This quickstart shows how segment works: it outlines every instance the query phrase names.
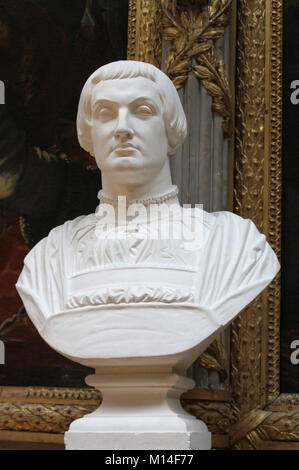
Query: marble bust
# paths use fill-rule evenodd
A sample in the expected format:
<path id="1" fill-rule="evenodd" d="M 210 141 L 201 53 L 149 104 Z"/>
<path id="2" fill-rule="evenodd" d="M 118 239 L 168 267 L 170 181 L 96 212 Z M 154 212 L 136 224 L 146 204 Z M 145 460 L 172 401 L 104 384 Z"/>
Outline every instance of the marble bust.
<path id="1" fill-rule="evenodd" d="M 65 356 L 96 369 L 96 374 L 87 379 L 87 383 L 109 391 L 110 397 L 89 420 L 74 422 L 69 431 L 69 448 L 100 448 L 99 439 L 107 449 L 114 449 L 111 435 L 118 436 L 121 448 L 148 448 L 207 448 L 208 444 L 199 445 L 200 437 L 207 431 L 181 410 L 174 411 L 169 401 L 170 392 L 178 399 L 182 391 L 192 387 L 192 381 L 184 376 L 185 370 L 208 345 L 270 282 L 279 270 L 279 263 L 264 235 L 260 233 L 252 222 L 229 212 L 208 213 L 198 207 L 190 212 L 194 230 L 189 229 L 187 240 L 181 237 L 161 237 L 161 227 L 166 220 L 173 233 L 185 225 L 176 187 L 172 184 L 169 160 L 186 137 L 186 118 L 178 95 L 170 79 L 155 66 L 135 61 L 119 61 L 102 67 L 93 73 L 82 90 L 77 117 L 78 138 L 82 147 L 93 155 L 102 173 L 103 188 L 99 194 L 100 204 L 94 214 L 84 215 L 52 230 L 25 258 L 24 267 L 16 286 L 30 317 L 40 334 L 49 345 Z M 168 409 L 163 411 L 166 440 L 161 439 L 161 417 L 151 400 L 162 373 L 176 378 L 161 386 Z M 129 400 L 119 415 L 113 414 L 120 402 L 115 391 L 122 387 Z M 176 432 L 179 440 L 188 435 L 188 445 L 181 440 L 165 445 Z M 138 433 L 143 436 L 152 436 L 150 445 L 135 438 Z M 136 421 L 136 402 L 140 404 L 140 415 L 144 421 Z M 142 209 L 142 217 L 136 215 L 136 207 Z M 144 378 L 151 369 L 151 382 Z M 136 389 L 142 390 L 136 399 Z M 164 210 L 152 211 L 154 206 Z M 134 388 L 135 403 L 131 401 Z M 131 432 L 135 440 L 127 436 Z"/>

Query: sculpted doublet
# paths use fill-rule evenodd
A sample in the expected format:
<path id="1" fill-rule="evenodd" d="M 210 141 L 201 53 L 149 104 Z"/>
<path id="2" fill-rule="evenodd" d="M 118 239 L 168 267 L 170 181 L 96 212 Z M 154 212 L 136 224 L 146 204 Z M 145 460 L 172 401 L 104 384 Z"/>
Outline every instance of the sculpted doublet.
<path id="1" fill-rule="evenodd" d="M 163 344 L 163 351 L 168 354 L 176 353 L 186 346 L 191 347 L 223 328 L 271 281 L 279 268 L 276 256 L 266 241 L 265 236 L 260 234 L 253 223 L 229 212 L 209 213 L 196 209 L 197 229 L 203 228 L 201 245 L 180 240 L 153 240 L 141 237 L 136 233 L 122 240 L 100 239 L 97 235 L 99 221 L 96 214 L 80 217 L 56 228 L 27 255 L 24 269 L 18 281 L 17 288 L 24 300 L 31 318 L 41 335 L 57 350 L 74 356 L 74 340 L 77 335 L 82 336 L 75 353 L 95 357 L 98 353 L 111 358 L 120 352 L 114 350 L 122 328 L 130 342 L 130 356 L 155 355 L 155 343 Z M 140 310 L 148 313 L 146 322 L 140 318 Z M 107 332 L 107 315 L 113 317 L 108 323 L 111 331 Z M 139 330 L 143 330 L 144 339 L 141 345 Z M 86 340 L 82 340 L 83 329 Z"/>

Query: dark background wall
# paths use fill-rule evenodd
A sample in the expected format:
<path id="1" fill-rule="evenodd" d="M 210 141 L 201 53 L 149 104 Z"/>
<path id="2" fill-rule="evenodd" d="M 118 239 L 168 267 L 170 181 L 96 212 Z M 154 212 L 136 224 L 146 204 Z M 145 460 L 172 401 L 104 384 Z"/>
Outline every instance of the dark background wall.
<path id="1" fill-rule="evenodd" d="M 90 74 L 105 63 L 126 58 L 128 15 L 128 0 L 0 0 L 0 80 L 5 83 L 5 108 L 13 122 L 25 132 L 29 144 L 51 152 L 66 153 L 70 162 L 84 166 L 95 162 L 78 145 L 76 131 L 76 113 L 81 89 Z M 28 250 L 20 230 L 18 213 L 10 212 L 0 206 L 0 339 L 5 344 L 5 364 L 0 364 L 0 386 L 50 386 L 79 387 L 84 386 L 84 379 L 91 371 L 76 363 L 66 359 L 51 349 L 40 337 L 23 308 L 15 288 L 15 284 L 23 266 L 23 260 Z M 27 198 L 37 188 L 25 187 L 22 197 Z M 53 192 L 58 190 L 53 182 Z M 69 205 L 74 204 L 70 197 Z"/>
<path id="2" fill-rule="evenodd" d="M 282 291 L 281 326 L 281 392 L 299 392 L 299 242 L 299 117 L 299 0 L 286 0 L 284 4 L 283 47 L 283 118 L 282 185 Z M 298 364 L 291 364 L 291 354 L 295 353 L 295 349 L 291 349 L 291 343 L 298 339 L 298 352 L 297 356 Z M 291 84 L 298 79 L 298 84 L 294 84 L 298 90 L 291 88 Z"/>

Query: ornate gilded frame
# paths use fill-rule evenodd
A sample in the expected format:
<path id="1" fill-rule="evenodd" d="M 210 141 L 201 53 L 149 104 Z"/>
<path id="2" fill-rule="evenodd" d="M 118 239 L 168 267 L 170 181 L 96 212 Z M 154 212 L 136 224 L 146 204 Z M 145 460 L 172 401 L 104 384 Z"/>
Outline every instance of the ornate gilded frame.
<path id="1" fill-rule="evenodd" d="M 237 88 L 236 97 L 236 130 L 234 208 L 241 216 L 251 218 L 266 235 L 273 249 L 280 255 L 281 232 L 281 186 L 282 132 L 282 36 L 283 4 L 282 0 L 238 0 Z M 231 362 L 232 424 L 230 436 L 230 445 L 237 449 L 299 449 L 299 394 L 280 394 L 280 371 L 280 279 L 278 275 L 266 291 L 249 306 L 232 325 Z"/>
<path id="2" fill-rule="evenodd" d="M 235 117 L 234 196 L 234 211 L 243 216 L 251 218 L 266 235 L 276 253 L 280 255 L 281 195 L 282 54 L 282 0 L 238 0 L 237 19 L 237 37 Z M 195 389 L 182 397 L 184 408 L 206 422 L 213 435 L 213 446 L 217 448 L 252 449 L 299 449 L 299 394 L 280 394 L 279 383 L 279 354 L 280 280 L 278 275 L 268 289 L 246 309 L 231 327 L 230 376 L 230 391 Z M 28 387 L 24 388 L 2 387 L 0 391 L 0 440 L 29 441 L 63 444 L 63 435 L 71 421 L 92 410 L 102 398 L 95 392 L 87 389 L 56 389 Z M 162 54 L 163 0 L 130 0 L 128 58 L 142 60 L 160 65 Z M 176 0 L 188 7 L 194 0 Z M 202 3 L 214 5 L 219 0 L 206 0 Z"/>

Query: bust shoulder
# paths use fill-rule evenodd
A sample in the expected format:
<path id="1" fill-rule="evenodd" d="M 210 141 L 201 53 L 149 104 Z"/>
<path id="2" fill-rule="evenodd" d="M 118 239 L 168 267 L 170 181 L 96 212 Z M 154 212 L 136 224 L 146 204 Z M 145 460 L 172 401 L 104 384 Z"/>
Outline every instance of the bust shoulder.
<path id="1" fill-rule="evenodd" d="M 233 251 L 237 251 L 237 247 L 246 246 L 254 246 L 258 247 L 266 244 L 266 236 L 258 230 L 256 226 L 252 220 L 244 218 L 238 215 L 228 211 L 222 211 L 209 214 L 213 216 L 215 221 L 213 233 L 210 234 L 215 237 L 221 237 L 223 244 L 223 250 L 225 243 L 232 247 Z"/>
<path id="2" fill-rule="evenodd" d="M 89 227 L 94 227 L 96 224 L 96 217 L 94 213 L 86 215 L 82 215 L 72 220 L 68 220 L 63 224 L 52 229 L 49 233 L 48 237 L 53 238 L 69 237 L 69 240 L 74 238 L 78 232 L 79 233 L 83 228 L 83 230 Z"/>

